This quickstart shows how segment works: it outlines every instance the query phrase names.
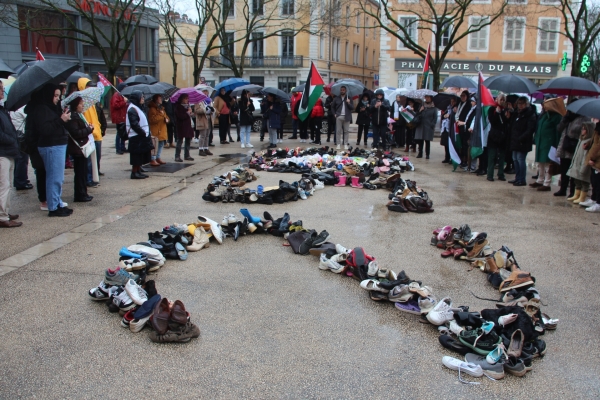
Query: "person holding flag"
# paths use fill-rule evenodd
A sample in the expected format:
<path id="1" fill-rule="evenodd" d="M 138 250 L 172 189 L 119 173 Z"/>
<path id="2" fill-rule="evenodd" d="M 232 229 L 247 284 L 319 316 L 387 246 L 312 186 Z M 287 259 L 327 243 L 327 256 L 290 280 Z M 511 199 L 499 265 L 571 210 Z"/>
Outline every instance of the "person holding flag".
<path id="1" fill-rule="evenodd" d="M 105 135 L 107 127 L 107 120 L 99 103 L 92 107 L 91 107 L 84 113 L 84 117 L 87 122 L 93 126 L 93 133 L 96 150 L 96 156 L 98 172 L 100 176 L 104 175 L 100 170 L 101 149 L 103 137 Z M 86 78 L 79 78 L 77 83 L 79 91 L 86 89 L 86 87 L 93 87 L 95 86 L 92 81 Z M 88 176 L 87 187 L 94 187 L 98 186 L 99 182 L 93 182 L 92 173 L 91 156 L 88 160 Z"/>
<path id="2" fill-rule="evenodd" d="M 306 130 L 312 110 L 323 91 L 324 82 L 321 76 L 313 62 L 311 62 L 311 66 L 309 72 L 302 96 L 296 105 L 295 109 L 297 108 L 296 114 L 300 121 L 301 142 L 306 142 L 307 137 Z"/>

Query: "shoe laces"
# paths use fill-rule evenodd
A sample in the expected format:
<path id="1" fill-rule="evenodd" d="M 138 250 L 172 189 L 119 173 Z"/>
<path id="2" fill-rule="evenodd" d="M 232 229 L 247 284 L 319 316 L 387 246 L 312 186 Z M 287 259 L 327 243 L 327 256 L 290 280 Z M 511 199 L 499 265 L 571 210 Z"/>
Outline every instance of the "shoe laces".
<path id="1" fill-rule="evenodd" d="M 462 379 L 461 372 L 461 365 L 463 364 L 459 364 L 458 369 L 458 378 L 461 383 L 472 385 L 478 385 L 481 383 L 477 382 L 469 381 Z"/>

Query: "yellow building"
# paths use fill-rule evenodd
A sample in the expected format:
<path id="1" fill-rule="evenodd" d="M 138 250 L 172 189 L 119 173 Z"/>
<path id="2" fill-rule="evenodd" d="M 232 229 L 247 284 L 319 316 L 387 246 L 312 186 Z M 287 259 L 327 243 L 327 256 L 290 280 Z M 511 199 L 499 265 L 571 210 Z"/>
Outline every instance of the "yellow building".
<path id="1" fill-rule="evenodd" d="M 183 55 L 188 53 L 181 39 L 176 39 L 174 49 L 174 57 L 177 64 L 176 87 L 183 88 L 194 86 L 193 71 L 193 62 L 191 57 Z M 159 80 L 162 82 L 173 83 L 173 63 L 168 50 L 168 43 L 162 25 L 159 31 L 159 53 L 160 73 Z M 186 38 L 191 45 L 194 41 L 198 28 L 197 24 L 185 15 L 180 17 L 177 13 L 175 22 L 178 30 L 182 37 Z"/>
<path id="2" fill-rule="evenodd" d="M 280 16 L 288 14 L 292 23 L 285 24 L 292 29 L 281 31 L 282 23 L 280 19 L 274 23 L 265 22 L 265 28 L 251 32 L 253 40 L 248 47 L 245 57 L 243 77 L 252 83 L 264 86 L 276 87 L 287 92 L 297 85 L 305 82 L 310 66 L 310 61 L 314 61 L 325 82 L 328 83 L 343 78 L 353 78 L 362 82 L 369 88 L 373 88 L 375 79 L 379 69 L 379 39 L 372 22 L 360 12 L 360 5 L 356 0 L 343 3 L 339 0 L 320 0 L 309 2 L 317 7 L 307 14 L 308 0 L 280 0 L 269 2 L 264 0 L 264 14 L 269 16 L 273 12 Z M 210 84 L 214 84 L 233 76 L 232 71 L 227 65 L 229 61 L 221 55 L 222 51 L 216 49 L 202 72 L 200 79 Z M 227 21 L 226 29 L 234 42 L 247 32 L 239 27 L 244 25 L 244 9 L 254 9 L 256 0 L 234 0 L 235 10 Z M 231 44 L 231 52 L 236 55 L 235 62 L 240 63 L 243 43 L 239 41 Z M 295 34 L 302 26 L 313 33 L 301 32 Z M 376 10 L 377 4 L 369 0 L 368 6 Z M 214 26 L 207 28 L 207 37 L 214 31 Z M 264 37 L 276 30 L 280 31 L 276 36 Z M 297 14 L 297 9 L 303 9 L 302 15 Z M 276 6 L 279 10 L 273 10 Z M 327 11 L 333 8 L 333 12 Z"/>
<path id="3" fill-rule="evenodd" d="M 559 11 L 543 5 L 557 3 L 553 0 L 515 0 L 510 2 L 506 12 L 490 25 L 478 32 L 469 34 L 459 42 L 449 51 L 441 70 L 441 80 L 452 75 L 476 76 L 480 70 L 485 77 L 501 74 L 510 73 L 525 76 L 540 84 L 556 76 L 570 75 L 570 63 L 564 72 L 561 67 L 564 51 L 569 58 L 571 53 L 570 42 L 557 33 L 551 33 L 543 30 L 561 29 L 563 22 Z M 423 58 L 417 56 L 398 39 L 382 30 L 381 41 L 381 86 L 388 86 L 412 88 L 418 87 L 423 66 Z M 409 32 L 418 40 L 418 44 L 426 48 L 429 41 L 434 46 L 434 38 L 431 31 L 420 29 L 416 26 Z M 491 6 L 491 0 L 480 0 L 473 4 L 472 14 L 485 15 L 485 7 Z M 417 18 L 414 14 L 397 12 L 396 16 L 402 24 L 409 24 Z M 481 16 L 473 15 L 465 18 L 469 25 L 477 25 Z M 440 8 L 444 5 L 444 1 L 440 1 Z M 409 6 L 403 3 L 405 9 Z"/>

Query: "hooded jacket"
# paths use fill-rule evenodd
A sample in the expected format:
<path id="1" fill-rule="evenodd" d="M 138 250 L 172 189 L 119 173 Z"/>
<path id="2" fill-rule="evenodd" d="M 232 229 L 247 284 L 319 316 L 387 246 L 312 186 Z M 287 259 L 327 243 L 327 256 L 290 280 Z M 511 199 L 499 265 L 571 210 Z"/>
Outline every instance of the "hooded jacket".
<path id="1" fill-rule="evenodd" d="M 32 95 L 32 99 L 29 104 L 25 107 L 24 112 L 27 114 L 25 126 L 26 131 L 30 131 L 30 135 L 37 147 L 47 147 L 67 145 L 68 137 L 63 120 L 61 118 L 61 110 L 59 106 L 53 103 L 53 96 L 58 86 L 47 84 Z"/>
<path id="2" fill-rule="evenodd" d="M 535 132 L 537 124 L 537 117 L 535 109 L 531 105 L 522 111 L 513 114 L 513 118 L 511 130 L 511 144 L 510 149 L 513 151 L 528 153 L 532 150 L 533 140 L 533 136 Z"/>
<path id="3" fill-rule="evenodd" d="M 20 155 L 18 141 L 17 132 L 15 128 L 12 123 L 11 119 L 9 115 L 6 111 L 3 106 L 0 106 L 0 157 L 16 158 Z"/>
<path id="4" fill-rule="evenodd" d="M 91 107 L 83 113 L 84 117 L 88 123 L 93 126 L 93 135 L 95 141 L 102 141 L 102 129 L 101 124 L 97 110 L 97 107 Z M 77 83 L 79 92 L 85 89 L 90 80 L 86 78 L 79 78 Z"/>
<path id="5" fill-rule="evenodd" d="M 577 140 L 581 132 L 582 123 L 590 121 L 590 118 L 569 112 L 562 118 L 562 119 L 557 128 L 558 132 L 561 132 L 560 140 L 557 149 L 557 156 L 562 159 L 573 159 L 573 152 L 569 151 L 565 148 L 565 137 L 567 136 L 573 140 Z"/>
<path id="6" fill-rule="evenodd" d="M 310 118 L 323 118 L 324 116 L 324 109 L 323 104 L 321 99 L 319 97 L 316 102 L 311 112 Z"/>
<path id="7" fill-rule="evenodd" d="M 535 162 L 542 163 L 546 163 L 550 162 L 548 155 L 551 147 L 556 147 L 558 145 L 560 138 L 560 134 L 557 127 L 563 117 L 557 112 L 547 110 L 540 118 L 535 136 Z"/>
<path id="8" fill-rule="evenodd" d="M 594 133 L 595 124 L 592 121 L 583 123 L 586 129 L 586 134 L 581 133 L 578 144 L 575 151 L 569 170 L 567 171 L 567 175 L 573 178 L 590 183 L 591 167 L 588 163 L 587 156 L 590 148 L 586 149 L 583 147 L 591 141 Z"/>
<path id="9" fill-rule="evenodd" d="M 127 111 L 126 125 L 129 138 L 139 135 L 145 137 L 149 136 L 149 126 L 147 118 L 142 110 L 142 106 L 140 103 L 143 93 L 138 90 L 134 90 L 129 97 L 130 104 Z"/>
<path id="10" fill-rule="evenodd" d="M 302 94 L 299 92 L 294 92 L 292 95 L 291 101 L 292 119 L 297 120 L 299 119 L 295 112 L 295 107 L 297 102 L 298 103 L 302 97 Z"/>
<path id="11" fill-rule="evenodd" d="M 375 98 L 371 100 L 371 106 L 370 108 L 372 124 L 375 126 L 387 126 L 388 122 L 387 121 L 391 107 L 389 101 L 385 99 L 383 90 L 378 89 L 375 94 Z M 377 108 L 376 105 L 378 101 L 381 101 L 381 105 Z M 383 98 L 378 98 L 380 94 Z"/>
<path id="12" fill-rule="evenodd" d="M 356 123 L 358 125 L 370 125 L 370 100 L 368 95 L 364 99 L 364 95 L 358 101 L 355 110 L 357 114 Z"/>
<path id="13" fill-rule="evenodd" d="M 255 109 L 252 99 L 249 97 L 250 93 L 247 93 L 248 98 L 246 100 L 242 92 L 242 96 L 239 101 L 239 118 L 241 126 L 245 126 L 252 125 L 253 121 L 253 117 L 251 116 Z"/>
<path id="14" fill-rule="evenodd" d="M 127 110 L 127 104 L 125 98 L 119 93 L 115 93 L 112 97 L 110 101 L 110 107 L 111 119 L 114 124 L 125 123 Z"/>
<path id="15" fill-rule="evenodd" d="M 200 102 L 194 106 L 194 110 L 196 121 L 196 130 L 201 131 L 209 129 L 209 125 L 206 107 L 206 103 Z"/>

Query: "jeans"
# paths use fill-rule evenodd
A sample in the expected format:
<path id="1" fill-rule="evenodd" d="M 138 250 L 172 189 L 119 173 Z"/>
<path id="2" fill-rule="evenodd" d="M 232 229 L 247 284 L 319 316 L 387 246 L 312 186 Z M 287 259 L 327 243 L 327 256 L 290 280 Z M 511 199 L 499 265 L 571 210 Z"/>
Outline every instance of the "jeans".
<path id="1" fill-rule="evenodd" d="M 19 158 L 14 159 L 14 176 L 13 183 L 15 187 L 19 188 L 23 188 L 29 183 L 28 176 L 29 155 L 21 151 Z"/>
<path id="2" fill-rule="evenodd" d="M 297 138 L 298 127 L 299 125 L 299 120 L 297 119 L 292 119 L 292 138 Z"/>
<path id="3" fill-rule="evenodd" d="M 367 145 L 368 136 L 369 124 L 360 124 L 362 125 L 358 125 L 358 133 L 356 145 L 360 145 L 361 140 L 363 131 L 364 131 L 364 144 Z"/>
<path id="4" fill-rule="evenodd" d="M 158 145 L 156 151 L 156 155 L 152 155 L 151 158 L 152 160 L 161 159 L 161 157 L 162 151 L 166 143 L 165 139 L 161 141 L 158 141 Z"/>
<path id="5" fill-rule="evenodd" d="M 179 159 L 180 157 L 182 144 L 185 140 L 184 149 L 184 158 L 189 158 L 190 156 L 190 148 L 191 138 L 187 137 L 189 138 L 178 137 L 176 146 L 175 159 Z"/>
<path id="6" fill-rule="evenodd" d="M 526 176 L 527 172 L 526 159 L 527 153 L 525 152 L 513 151 L 512 156 L 514 162 L 515 174 L 516 172 L 515 179 L 516 182 L 526 182 Z"/>
<path id="7" fill-rule="evenodd" d="M 346 120 L 346 116 L 338 116 L 336 119 L 336 131 L 337 139 L 342 141 L 340 143 L 345 145 L 349 143 L 348 138 L 349 125 L 349 121 Z"/>
<path id="8" fill-rule="evenodd" d="M 96 151 L 97 163 L 98 171 L 100 174 L 100 167 L 101 151 L 102 141 L 94 141 L 96 147 Z M 87 180 L 88 184 L 93 182 L 92 174 L 92 170 L 91 157 L 88 157 L 87 160 L 88 165 L 87 166 Z"/>
<path id="9" fill-rule="evenodd" d="M 387 126 L 381 126 L 373 125 L 373 141 L 372 146 L 374 147 L 378 147 L 381 140 L 381 144 L 385 147 L 387 142 L 386 139 L 385 135 L 387 130 Z"/>
<path id="10" fill-rule="evenodd" d="M 251 125 L 242 125 L 240 128 L 241 143 L 245 145 L 250 144 Z"/>
<path id="11" fill-rule="evenodd" d="M 64 160 L 66 156 L 66 151 L 67 145 L 59 145 L 61 146 L 39 147 L 38 148 L 40 155 L 43 160 L 46 172 L 46 191 L 48 210 L 51 211 L 55 211 L 62 205 L 62 187 L 64 180 L 65 165 Z"/>
<path id="12" fill-rule="evenodd" d="M 74 159 L 74 199 L 80 200 L 88 196 L 87 189 L 86 181 L 87 173 L 87 159 L 82 156 L 75 156 Z"/>
<path id="13" fill-rule="evenodd" d="M 494 170 L 497 157 L 498 161 L 499 166 L 498 171 L 498 178 L 503 179 L 505 178 L 504 172 L 505 154 L 505 150 L 497 148 L 498 147 L 488 146 L 488 159 L 487 174 L 487 178 L 493 179 L 494 175 Z"/>
<path id="14" fill-rule="evenodd" d="M 8 157 L 0 157 L 0 221 L 9 221 L 9 215 L 11 191 L 15 164 L 15 159 Z"/>

